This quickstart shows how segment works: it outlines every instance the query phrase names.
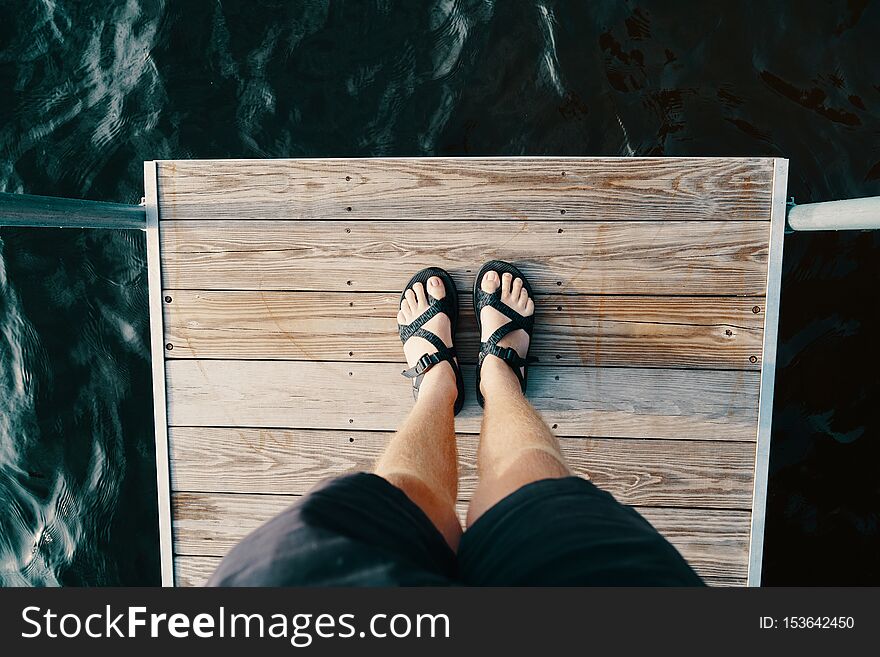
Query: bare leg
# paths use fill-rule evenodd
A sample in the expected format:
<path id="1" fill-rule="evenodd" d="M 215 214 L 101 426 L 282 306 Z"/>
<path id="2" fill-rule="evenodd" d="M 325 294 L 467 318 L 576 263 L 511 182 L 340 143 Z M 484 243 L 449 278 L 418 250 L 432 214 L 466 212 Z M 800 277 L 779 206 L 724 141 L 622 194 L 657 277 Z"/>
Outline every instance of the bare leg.
<path id="1" fill-rule="evenodd" d="M 462 529 L 455 510 L 458 490 L 458 468 L 453 409 L 457 394 L 454 371 L 448 362 L 442 362 L 427 372 L 421 383 L 418 400 L 407 418 L 392 438 L 376 465 L 374 472 L 399 488 L 425 512 L 452 548 L 456 549 L 462 533 Z M 421 283 L 417 283 L 407 292 L 397 319 L 400 324 L 409 324 L 429 307 L 425 290 Z M 411 367 L 423 354 L 436 352 L 432 344 L 418 337 L 412 337 L 403 347 Z M 451 326 L 445 314 L 438 314 L 425 324 L 424 328 L 440 337 L 447 346 L 451 346 Z M 428 282 L 427 294 L 441 299 L 446 293 L 440 278 L 432 277 Z"/>
<path id="2" fill-rule="evenodd" d="M 479 483 L 470 503 L 466 524 L 471 525 L 477 518 L 499 501 L 525 484 L 544 479 L 571 476 L 570 471 L 561 453 L 558 441 L 541 417 L 525 398 L 514 372 L 501 360 L 493 356 L 486 356 L 481 372 L 481 390 L 485 398 L 485 409 L 478 452 Z M 488 272 L 480 285 L 487 292 L 493 292 L 501 283 L 502 301 L 526 317 L 534 312 L 534 305 L 519 280 L 505 273 L 500 282 L 496 272 Z M 484 339 L 509 320 L 495 309 L 488 307 L 481 311 Z M 528 334 L 518 329 L 502 339 L 499 345 L 512 347 L 523 357 L 528 351 Z"/>

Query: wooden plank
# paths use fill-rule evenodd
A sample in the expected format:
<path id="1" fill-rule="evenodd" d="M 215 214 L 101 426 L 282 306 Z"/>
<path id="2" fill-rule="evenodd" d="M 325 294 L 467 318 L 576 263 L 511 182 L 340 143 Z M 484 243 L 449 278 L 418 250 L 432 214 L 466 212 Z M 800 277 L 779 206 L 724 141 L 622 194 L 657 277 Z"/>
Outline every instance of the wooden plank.
<path id="1" fill-rule="evenodd" d="M 221 561 L 221 557 L 191 556 L 176 556 L 174 559 L 175 575 L 175 585 L 179 587 L 197 587 L 204 586 L 207 581 Z"/>
<path id="2" fill-rule="evenodd" d="M 161 218 L 165 220 L 218 219 L 326 219 L 379 220 L 398 217 L 440 219 L 452 218 L 556 220 L 564 210 L 566 217 L 593 220 L 747 220 L 768 221 L 773 159 L 691 158 L 373 158 L 347 159 L 174 161 L 159 162 Z"/>
<path id="3" fill-rule="evenodd" d="M 708 577 L 728 577 L 743 578 L 747 573 L 750 513 L 737 511 L 718 511 L 703 509 L 668 509 L 653 507 L 637 507 L 638 511 L 671 543 L 677 547 L 700 575 Z"/>
<path id="4" fill-rule="evenodd" d="M 176 585 L 182 587 L 190 587 L 203 586 L 221 561 L 221 557 L 195 556 L 177 556 L 174 560 L 176 580 Z M 711 577 L 703 577 L 708 586 L 726 587 L 745 586 L 745 578 Z"/>
<path id="5" fill-rule="evenodd" d="M 222 557 L 238 540 L 297 500 L 298 496 L 252 495 L 228 495 L 196 493 L 173 493 L 175 551 L 177 555 L 209 556 Z M 701 576 L 743 578 L 746 573 L 749 524 L 749 512 L 727 510 L 642 508 L 637 506 L 638 511 L 678 548 Z"/>
<path id="6" fill-rule="evenodd" d="M 304 494 L 322 480 L 348 472 L 370 471 L 392 434 L 383 432 L 177 427 L 171 431 L 173 462 L 173 488 L 177 491 L 239 493 Z M 750 509 L 752 489 L 752 471 L 755 455 L 754 444 L 737 442 L 560 438 L 562 450 L 574 473 L 587 478 L 625 504 L 649 506 L 705 507 Z M 469 500 L 477 483 L 476 458 L 478 436 L 463 434 L 458 436 L 460 497 Z"/>
<path id="7" fill-rule="evenodd" d="M 436 264 L 448 270 L 461 290 L 471 290 L 475 272 L 485 260 L 498 258 L 518 263 L 539 294 L 764 295 L 766 284 L 769 226 L 767 222 L 549 222 L 377 221 L 373 222 L 311 221 L 167 221 L 161 223 L 163 278 L 166 288 L 398 292 L 413 271 Z"/>
<path id="8" fill-rule="evenodd" d="M 711 587 L 721 587 L 725 588 L 738 587 L 747 587 L 747 577 L 709 577 L 704 577 L 704 582 Z"/>
<path id="9" fill-rule="evenodd" d="M 291 361 L 166 360 L 170 426 L 230 426 L 296 428 L 395 430 L 410 410 L 410 382 L 400 375 L 400 365 L 383 363 L 346 363 Z M 616 368 L 541 367 L 530 373 L 529 399 L 560 435 L 608 437 L 658 438 L 755 441 L 756 437 L 758 372 Z M 464 368 L 467 402 L 456 421 L 459 432 L 478 433 L 481 413 L 473 392 L 473 368 Z"/>
<path id="10" fill-rule="evenodd" d="M 759 297 L 644 297 L 543 295 L 536 298 L 536 331 L 530 354 L 538 359 L 537 365 L 556 365 L 681 367 L 759 370 L 762 341 L 763 299 Z M 169 358 L 272 359 L 402 362 L 403 355 L 396 327 L 399 293 L 341 293 L 313 292 L 177 290 L 165 290 L 165 341 L 174 348 L 166 353 Z M 462 363 L 475 363 L 478 350 L 478 339 L 470 294 L 461 295 L 457 342 Z"/>

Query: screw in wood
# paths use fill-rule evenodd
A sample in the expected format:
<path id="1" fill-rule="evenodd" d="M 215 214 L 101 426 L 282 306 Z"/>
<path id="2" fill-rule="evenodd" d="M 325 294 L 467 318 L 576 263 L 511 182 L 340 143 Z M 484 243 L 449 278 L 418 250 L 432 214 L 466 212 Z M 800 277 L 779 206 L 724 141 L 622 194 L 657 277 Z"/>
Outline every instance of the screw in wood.
<path id="1" fill-rule="evenodd" d="M 756 314 L 760 312 L 761 310 L 761 308 L 757 305 L 752 308 L 752 312 Z"/>
<path id="2" fill-rule="evenodd" d="M 756 363 L 758 359 L 757 358 L 756 356 L 750 356 L 749 359 L 750 363 Z"/>
<path id="3" fill-rule="evenodd" d="M 346 211 L 349 212 L 353 211 L 351 206 L 347 206 L 349 207 L 346 207 Z"/>
<path id="4" fill-rule="evenodd" d="M 347 175 L 345 178 L 346 181 L 350 181 L 351 179 L 351 177 Z"/>
<path id="5" fill-rule="evenodd" d="M 166 350 L 173 350 L 173 344 L 171 343 L 167 343 L 165 346 Z"/>
<path id="6" fill-rule="evenodd" d="M 566 214 L 566 210 L 565 209 L 561 209 L 559 213 L 563 215 Z"/>
<path id="7" fill-rule="evenodd" d="M 172 297 L 170 296 L 166 296 L 165 295 L 164 300 L 167 303 L 171 303 L 172 299 Z"/>
<path id="8" fill-rule="evenodd" d="M 732 330 L 728 329 L 725 332 L 726 335 L 728 336 L 732 336 L 733 334 Z"/>

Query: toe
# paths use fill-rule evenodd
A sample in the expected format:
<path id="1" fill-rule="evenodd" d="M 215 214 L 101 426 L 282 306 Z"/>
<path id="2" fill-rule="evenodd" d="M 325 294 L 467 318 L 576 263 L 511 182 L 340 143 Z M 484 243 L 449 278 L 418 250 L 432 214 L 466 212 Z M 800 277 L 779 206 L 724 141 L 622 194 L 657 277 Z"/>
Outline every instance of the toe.
<path id="1" fill-rule="evenodd" d="M 484 276 L 481 283 L 481 289 L 488 294 L 494 292 L 499 288 L 500 280 L 497 272 L 493 271 L 488 271 Z"/>
<path id="2" fill-rule="evenodd" d="M 397 317 L 397 323 L 400 325 L 405 325 L 409 323 L 407 318 L 402 309 L 398 314 Z"/>
<path id="3" fill-rule="evenodd" d="M 525 308 L 529 298 L 527 290 L 523 288 L 520 290 L 519 297 L 519 303 L 520 307 Z"/>
<path id="4" fill-rule="evenodd" d="M 404 317 L 407 324 L 412 315 L 412 309 L 408 300 L 405 297 L 401 302 L 401 307 L 400 312 Z"/>
<path id="5" fill-rule="evenodd" d="M 509 272 L 505 272 L 501 278 L 501 290 L 503 296 L 508 296 L 510 293 L 513 276 Z"/>
<path id="6" fill-rule="evenodd" d="M 416 298 L 417 305 L 420 307 L 425 307 L 427 304 L 427 300 L 424 285 L 420 282 L 416 282 L 413 286 L 413 291 Z"/>
<path id="7" fill-rule="evenodd" d="M 520 293 L 523 289 L 523 282 L 521 278 L 518 277 L 513 280 L 511 287 L 511 296 L 515 301 L 519 299 Z"/>
<path id="8" fill-rule="evenodd" d="M 433 276 L 428 279 L 428 288 L 427 292 L 429 296 L 435 299 L 443 299 L 446 295 L 445 285 L 441 279 L 437 276 Z"/>
<path id="9" fill-rule="evenodd" d="M 414 310 L 417 308 L 418 304 L 414 291 L 411 289 L 407 289 L 404 294 L 405 298 L 409 303 L 411 309 Z"/>
<path id="10" fill-rule="evenodd" d="M 533 299 L 529 298 L 526 304 L 525 315 L 526 316 L 530 316 L 535 313 L 534 312 L 534 303 Z"/>

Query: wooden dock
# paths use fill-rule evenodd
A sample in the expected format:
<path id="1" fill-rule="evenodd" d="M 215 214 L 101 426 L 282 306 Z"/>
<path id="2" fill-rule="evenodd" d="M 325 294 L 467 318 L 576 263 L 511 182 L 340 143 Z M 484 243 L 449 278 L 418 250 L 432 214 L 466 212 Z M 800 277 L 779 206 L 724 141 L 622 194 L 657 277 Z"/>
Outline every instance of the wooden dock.
<path id="1" fill-rule="evenodd" d="M 166 464 L 170 469 L 170 516 L 163 524 L 165 581 L 170 584 L 172 521 L 174 582 L 179 585 L 199 585 L 236 541 L 326 477 L 370 467 L 412 404 L 394 319 L 401 287 L 415 270 L 434 264 L 449 270 L 463 296 L 462 361 L 474 363 L 478 342 L 469 298 L 474 274 L 484 261 L 498 257 L 515 263 L 530 277 L 536 292 L 537 319 L 529 397 L 558 435 L 572 467 L 644 514 L 712 585 L 759 584 L 787 166 L 786 160 L 710 158 L 442 158 L 438 159 L 363 159 L 164 161 L 145 163 L 148 219 L 154 227 L 152 276 L 161 275 L 161 289 L 151 286 L 156 319 L 163 324 L 156 362 L 160 498 Z M 476 481 L 475 460 L 480 411 L 472 393 L 456 424 L 460 445 L 462 514 Z M 473 390 L 473 367 L 466 366 L 467 390 Z"/>

